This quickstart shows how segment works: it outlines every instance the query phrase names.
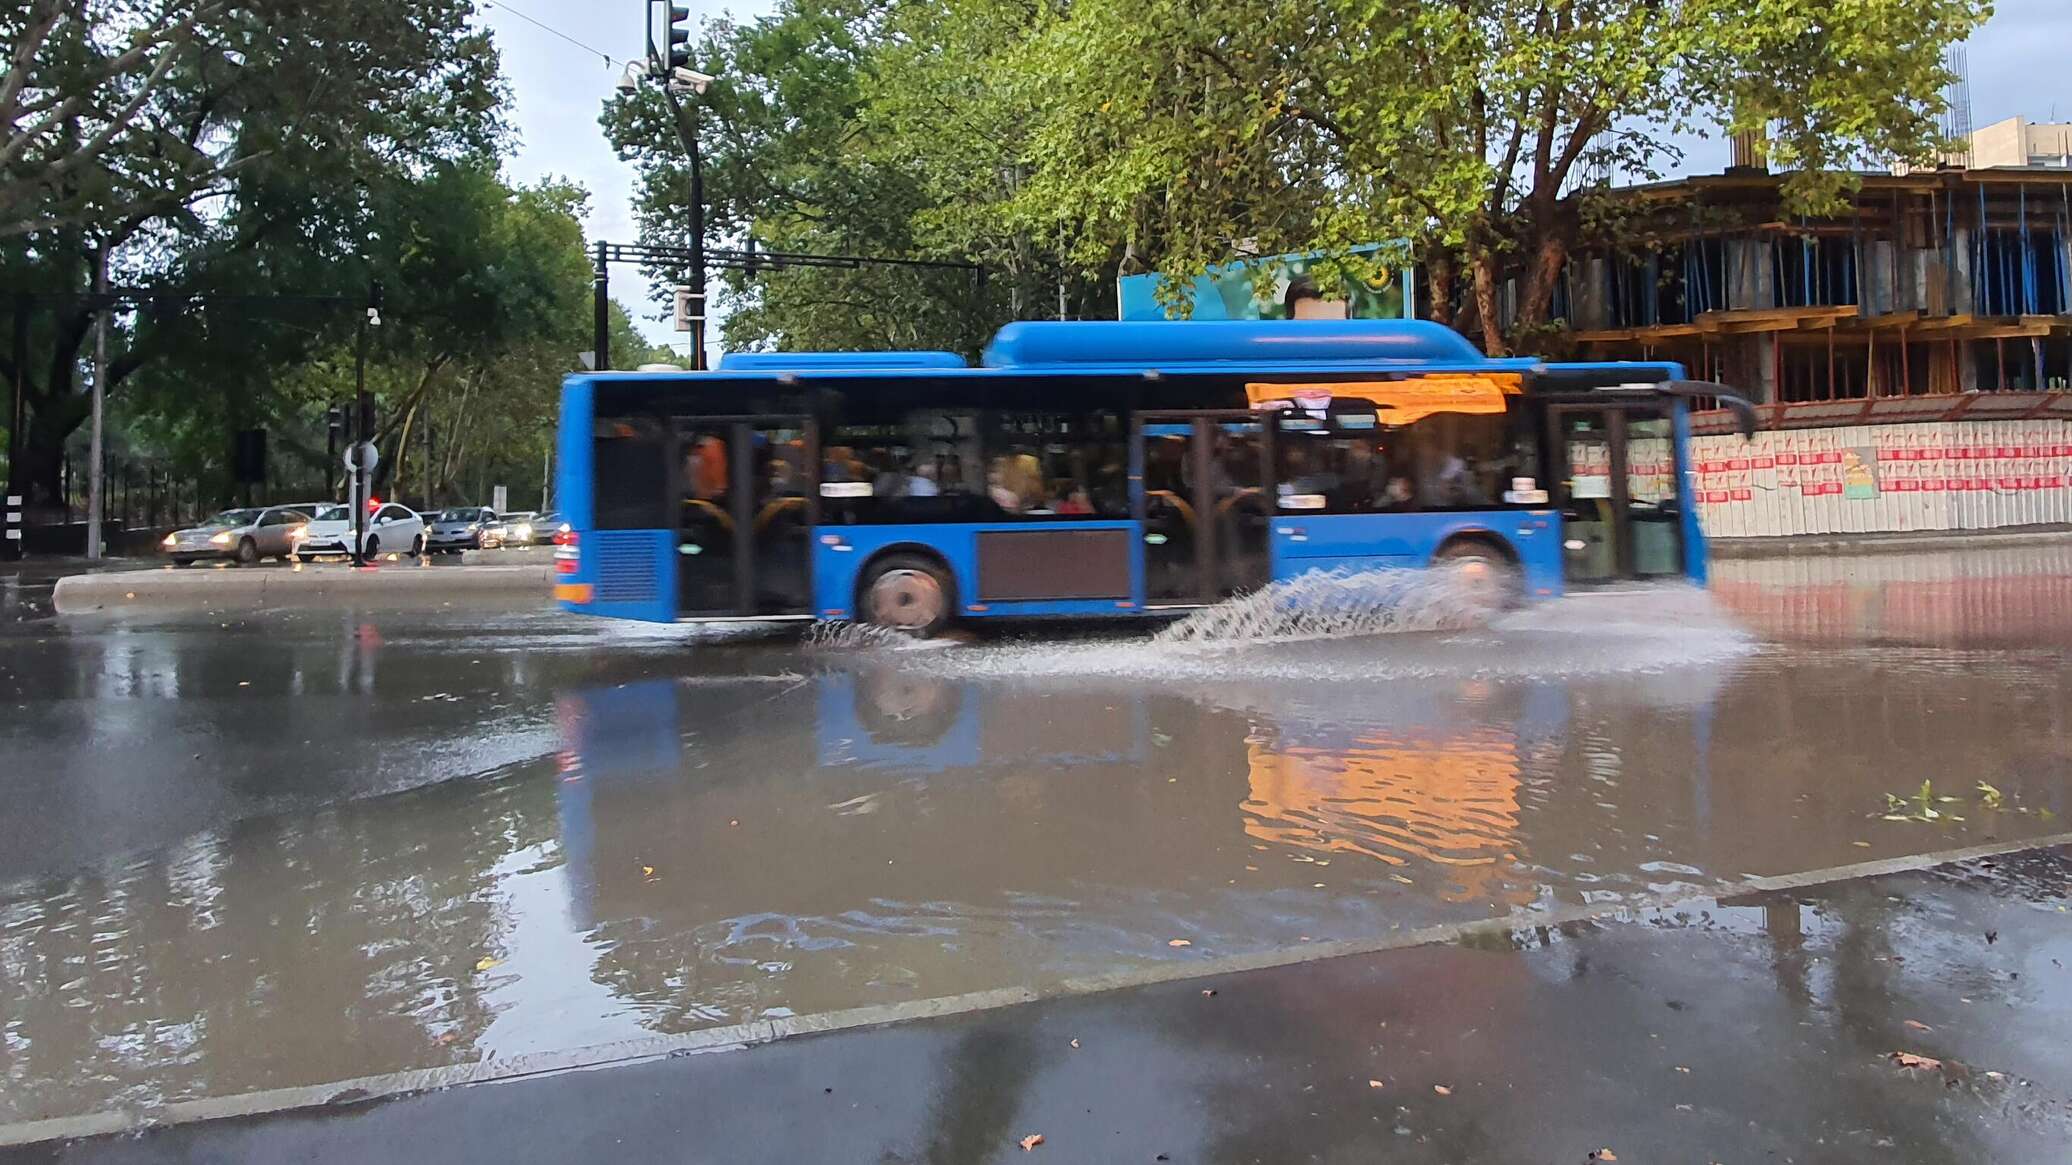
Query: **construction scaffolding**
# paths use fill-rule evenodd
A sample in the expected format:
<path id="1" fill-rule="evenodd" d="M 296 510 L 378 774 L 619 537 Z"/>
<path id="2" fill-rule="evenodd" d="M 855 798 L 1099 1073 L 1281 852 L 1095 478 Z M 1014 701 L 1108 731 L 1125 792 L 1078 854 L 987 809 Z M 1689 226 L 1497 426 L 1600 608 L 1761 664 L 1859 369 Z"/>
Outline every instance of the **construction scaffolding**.
<path id="1" fill-rule="evenodd" d="M 1763 403 L 1860 400 L 1976 392 L 2060 390 L 2072 383 L 2072 171 L 2039 167 L 1863 174 L 1846 213 L 1826 219 L 1791 218 L 1783 214 L 1782 177 L 1748 170 L 1621 190 L 1632 216 L 1622 240 L 1580 250 L 1570 259 L 1559 301 L 1583 355 L 1606 359 L 1675 359 L 1698 376 L 1732 383 Z"/>

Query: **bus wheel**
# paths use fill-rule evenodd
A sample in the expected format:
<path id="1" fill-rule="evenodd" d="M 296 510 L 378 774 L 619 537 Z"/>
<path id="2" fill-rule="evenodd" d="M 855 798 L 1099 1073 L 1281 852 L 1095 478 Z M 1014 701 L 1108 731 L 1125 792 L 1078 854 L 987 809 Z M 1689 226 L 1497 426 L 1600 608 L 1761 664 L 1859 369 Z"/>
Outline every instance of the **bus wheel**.
<path id="1" fill-rule="evenodd" d="M 1507 552 L 1492 542 L 1477 538 L 1460 538 L 1442 546 L 1434 556 L 1434 566 L 1449 567 L 1472 599 L 1480 605 L 1499 610 L 1517 606 L 1523 597 L 1523 579 L 1518 564 Z"/>
<path id="2" fill-rule="evenodd" d="M 866 623 L 905 632 L 925 639 L 947 628 L 954 615 L 954 585 L 943 569 L 930 559 L 915 555 L 894 554 L 877 563 L 860 589 L 860 613 Z"/>

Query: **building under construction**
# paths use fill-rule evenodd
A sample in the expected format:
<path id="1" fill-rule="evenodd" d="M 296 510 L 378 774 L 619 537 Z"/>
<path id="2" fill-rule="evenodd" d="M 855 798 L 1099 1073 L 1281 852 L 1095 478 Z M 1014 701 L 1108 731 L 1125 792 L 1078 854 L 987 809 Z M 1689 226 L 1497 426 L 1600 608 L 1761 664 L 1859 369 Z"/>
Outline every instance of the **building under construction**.
<path id="1" fill-rule="evenodd" d="M 1714 534 L 1732 537 L 1979 529 L 2072 524 L 2072 178 L 2072 125 L 2036 125 L 2016 117 L 1973 133 L 1964 125 L 1947 127 L 1963 146 L 1932 169 L 1863 174 L 1843 213 L 1816 219 L 1785 213 L 1782 177 L 1763 170 L 1751 140 L 1737 141 L 1734 162 L 1724 173 L 1622 189 L 1612 239 L 1572 255 L 1554 305 L 1584 358 L 1677 360 L 1697 376 L 1730 384 L 1758 403 L 1763 432 L 1744 442 L 1723 417 L 1697 417 L 1690 491 Z"/>
<path id="2" fill-rule="evenodd" d="M 1781 178 L 1752 167 L 1620 191 L 1630 216 L 1621 243 L 1580 252 L 1569 264 L 1564 309 L 1581 354 L 1612 358 L 1675 359 L 1699 375 L 1730 382 L 1765 403 L 1853 400 L 2005 390 L 2065 389 L 2072 366 L 2072 169 L 2024 166 L 1865 174 L 1846 214 L 1820 219 L 1791 218 L 1782 211 Z"/>

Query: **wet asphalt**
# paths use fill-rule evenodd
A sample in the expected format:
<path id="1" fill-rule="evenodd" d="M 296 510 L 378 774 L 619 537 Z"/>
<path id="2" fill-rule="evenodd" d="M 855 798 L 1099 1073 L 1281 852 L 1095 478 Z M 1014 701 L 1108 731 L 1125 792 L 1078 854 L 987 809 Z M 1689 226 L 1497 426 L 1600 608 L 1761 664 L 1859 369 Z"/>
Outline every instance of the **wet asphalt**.
<path id="1" fill-rule="evenodd" d="M 427 1160 L 519 1164 L 587 1160 L 941 1162 L 1828 1162 L 1877 1164 L 2060 1161 L 2072 1129 L 2072 975 L 2071 856 L 2050 850 L 1744 900 L 1641 912 L 1628 921 L 1513 928 L 1462 942 L 1098 994 L 610 1069 L 457 1089 L 309 1115 L 230 1121 L 19 1152 L 20 1162 Z"/>
<path id="2" fill-rule="evenodd" d="M 30 576 L 0 591 L 0 1125 L 573 1049 L 754 1021 L 1020 987 L 1041 995 L 1078 975 L 1165 975 L 1190 959 L 1260 956 L 1431 926 L 1513 920 L 1519 942 L 1421 948 L 1247 975 L 1205 997 L 1193 981 L 658 1064 L 460 1090 L 348 1112 L 80 1145 L 72 1153 L 263 1160 L 343 1152 L 385 1158 L 408 1132 L 462 1160 L 558 1160 L 611 1143 L 683 1145 L 692 1160 L 987 1160 L 1036 1131 L 1062 1160 L 1569 1159 L 1608 1146 L 1622 1159 L 1741 1159 L 2016 1160 L 2063 1129 L 2063 990 L 2029 962 L 2020 989 L 1989 974 L 2017 949 L 2063 959 L 2063 873 L 1900 875 L 1813 893 L 1788 952 L 1760 906 L 1656 914 L 1652 903 L 1702 899 L 1737 881 L 2060 834 L 2072 809 L 2072 548 L 1724 563 L 1711 596 L 1678 589 L 1572 599 L 1466 629 L 1392 618 L 1388 633 L 1242 645 L 1027 627 L 920 649 L 870 638 L 610 625 L 509 604 L 403 614 L 333 610 L 157 619 L 49 617 Z M 2035 1093 L 1936 1085 L 1877 1060 L 1929 1003 L 1994 1015 L 1921 1053 L 2034 1082 Z M 1534 914 L 1624 907 L 1644 919 L 1530 933 Z M 516 1114 L 555 1111 L 557 1135 L 518 1143 Z M 1660 1082 L 1640 1068 L 1656 1036 L 1683 1056 Z M 1858 980 L 1900 966 L 1909 982 L 1865 996 Z M 1978 952 L 1971 921 L 1991 916 L 2001 938 Z"/>

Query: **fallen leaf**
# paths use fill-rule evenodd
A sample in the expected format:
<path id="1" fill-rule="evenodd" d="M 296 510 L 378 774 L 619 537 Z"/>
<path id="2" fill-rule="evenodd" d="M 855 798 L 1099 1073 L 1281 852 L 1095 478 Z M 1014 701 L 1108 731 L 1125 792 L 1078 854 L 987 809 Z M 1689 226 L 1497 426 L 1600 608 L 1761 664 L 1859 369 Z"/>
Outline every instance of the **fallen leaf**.
<path id="1" fill-rule="evenodd" d="M 730 827 L 737 827 L 740 823 L 738 819 L 730 819 L 729 824 Z"/>
<path id="2" fill-rule="evenodd" d="M 1217 990 L 1212 988 L 1201 989 L 1201 995 L 1205 997 L 1212 997 L 1217 994 Z"/>
<path id="3" fill-rule="evenodd" d="M 652 877 L 655 872 L 655 868 L 649 865 L 641 866 L 643 877 Z"/>
<path id="4" fill-rule="evenodd" d="M 1686 1074 L 1690 1073 L 1692 1071 L 1689 1067 L 1679 1065 L 1675 1067 L 1675 1071 Z"/>
<path id="5" fill-rule="evenodd" d="M 1411 878 L 1398 874 L 1391 874 L 1391 879 L 1397 882 L 1408 885 L 1415 884 Z"/>
<path id="6" fill-rule="evenodd" d="M 1618 1160 L 1616 1155 L 1609 1147 L 1600 1149 L 1589 1154 L 1589 1159 L 1593 1161 L 1614 1162 Z"/>
<path id="7" fill-rule="evenodd" d="M 1450 1096 L 1453 1090 L 1448 1086 L 1435 1084 L 1432 1091 L 1441 1096 Z"/>
<path id="8" fill-rule="evenodd" d="M 1380 1089 L 1384 1087 L 1384 1082 L 1377 1079 L 1369 1079 L 1368 1086 L 1373 1089 Z"/>
<path id="9" fill-rule="evenodd" d="M 1984 1073 L 1987 1078 L 1997 1082 L 2005 1079 L 2004 1074 L 1998 1071 L 1990 1070 Z"/>
<path id="10" fill-rule="evenodd" d="M 1902 1051 L 1896 1051 L 1888 1054 L 1888 1059 L 1903 1069 L 1923 1069 L 1938 1070 L 1942 1068 L 1942 1062 L 1936 1059 Z"/>
<path id="11" fill-rule="evenodd" d="M 1019 1145 L 1025 1151 L 1030 1151 L 1045 1142 L 1045 1137 L 1041 1134 L 1030 1134 L 1020 1140 Z"/>
<path id="12" fill-rule="evenodd" d="M 1075 1038 L 1070 1041 L 1070 1046 L 1075 1049 L 1078 1049 L 1081 1045 L 1078 1039 Z"/>
<path id="13" fill-rule="evenodd" d="M 1919 1031 L 1928 1032 L 1934 1029 L 1926 1024 L 1916 1020 L 1910 1019 L 1904 1021 L 1904 1026 Z"/>
<path id="14" fill-rule="evenodd" d="M 1870 848 L 1871 843 L 1864 841 L 1854 841 L 1851 845 L 1861 848 Z"/>
<path id="15" fill-rule="evenodd" d="M 1168 947 L 1181 948 L 1188 947 L 1192 945 L 1190 940 L 1176 938 L 1168 941 Z"/>
<path id="16" fill-rule="evenodd" d="M 501 964 L 501 960 L 491 956 L 484 956 L 475 963 L 475 968 L 477 972 L 483 972 L 491 969 Z"/>

